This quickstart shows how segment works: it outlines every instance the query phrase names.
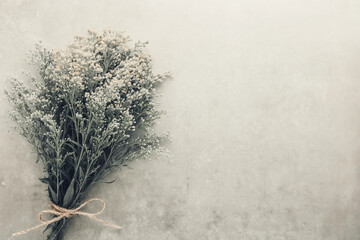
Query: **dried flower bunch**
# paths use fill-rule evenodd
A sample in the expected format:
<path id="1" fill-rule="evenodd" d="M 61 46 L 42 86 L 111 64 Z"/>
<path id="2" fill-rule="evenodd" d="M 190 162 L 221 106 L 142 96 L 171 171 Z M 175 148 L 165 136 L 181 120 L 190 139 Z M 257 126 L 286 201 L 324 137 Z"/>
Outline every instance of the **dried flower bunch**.
<path id="1" fill-rule="evenodd" d="M 6 92 L 8 98 L 13 107 L 10 115 L 17 124 L 19 131 L 31 144 L 38 157 L 38 161 L 42 161 L 46 177 L 39 179 L 48 186 L 49 199 L 56 205 L 69 209 L 78 207 L 83 201 L 90 186 L 102 179 L 110 172 L 132 160 L 159 149 L 164 136 L 152 132 L 154 124 L 161 114 L 154 101 L 157 91 L 155 87 L 165 79 L 169 77 L 168 73 L 155 75 L 152 71 L 152 66 L 150 56 L 144 52 L 145 43 L 138 42 L 130 46 L 131 40 L 121 33 L 112 31 L 105 31 L 101 34 L 90 31 L 86 37 L 75 37 L 74 42 L 65 49 L 61 50 L 48 50 L 38 45 L 33 53 L 32 62 L 38 66 L 39 77 L 33 78 L 31 86 L 26 86 L 20 81 L 15 78 L 11 78 L 12 88 Z M 47 240 L 59 239 L 59 233 L 68 219 L 64 218 L 46 227 L 51 230 Z"/>

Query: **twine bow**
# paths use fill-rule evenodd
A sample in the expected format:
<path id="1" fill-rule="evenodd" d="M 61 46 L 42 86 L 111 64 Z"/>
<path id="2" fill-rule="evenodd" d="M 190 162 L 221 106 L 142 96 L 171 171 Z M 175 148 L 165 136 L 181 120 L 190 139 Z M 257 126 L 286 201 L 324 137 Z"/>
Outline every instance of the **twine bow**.
<path id="1" fill-rule="evenodd" d="M 114 225 L 104 220 L 97 218 L 96 216 L 102 213 L 105 209 L 105 202 L 101 199 L 97 198 L 93 198 L 85 202 L 78 207 L 74 209 L 68 209 L 58 206 L 52 202 L 50 202 L 50 205 L 51 209 L 43 210 L 39 213 L 39 219 L 42 223 L 38 225 L 22 231 L 20 232 L 14 233 L 11 235 L 16 236 L 21 235 L 38 228 L 58 221 L 65 217 L 66 218 L 70 218 L 74 216 L 75 215 L 82 215 L 103 223 L 104 224 L 117 229 L 121 229 L 123 227 L 115 225 Z M 93 201 L 97 201 L 101 203 L 103 208 L 99 211 L 95 213 L 91 213 L 80 211 L 80 210 L 88 204 Z M 47 221 L 42 218 L 43 214 L 47 214 L 45 213 L 49 213 L 58 216 L 52 219 Z"/>

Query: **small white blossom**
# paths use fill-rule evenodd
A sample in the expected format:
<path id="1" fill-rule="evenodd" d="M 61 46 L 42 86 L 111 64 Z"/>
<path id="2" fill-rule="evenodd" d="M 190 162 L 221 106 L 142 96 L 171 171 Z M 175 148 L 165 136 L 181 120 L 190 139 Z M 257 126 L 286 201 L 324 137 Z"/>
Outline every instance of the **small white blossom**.
<path id="1" fill-rule="evenodd" d="M 154 74 L 150 56 L 144 50 L 146 43 L 132 43 L 128 37 L 121 33 L 108 30 L 100 34 L 89 30 L 88 36 L 76 36 L 73 42 L 67 48 L 58 50 L 47 50 L 38 44 L 32 60 L 38 68 L 40 79 L 29 88 L 15 78 L 10 79 L 13 88 L 5 93 L 13 107 L 10 115 L 17 124 L 20 131 L 33 146 L 35 151 L 44 164 L 44 169 L 47 174 L 46 180 L 49 184 L 49 196 L 55 204 L 67 202 L 62 198 L 72 182 L 76 184 L 77 197 L 84 193 L 84 186 L 91 185 L 92 181 L 97 181 L 108 171 L 127 162 L 149 154 L 159 148 L 162 137 L 150 132 L 161 112 L 156 109 L 154 99 L 157 92 L 154 86 L 170 76 L 166 74 Z M 79 201 L 76 196 L 70 201 Z M 58 186 L 55 190 L 50 186 Z"/>

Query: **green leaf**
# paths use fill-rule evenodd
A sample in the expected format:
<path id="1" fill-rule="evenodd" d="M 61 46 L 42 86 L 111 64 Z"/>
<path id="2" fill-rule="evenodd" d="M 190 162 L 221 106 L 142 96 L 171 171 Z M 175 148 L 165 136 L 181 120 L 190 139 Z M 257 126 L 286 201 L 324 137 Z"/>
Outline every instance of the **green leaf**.
<path id="1" fill-rule="evenodd" d="M 44 230 L 43 229 L 43 233 L 44 233 L 52 227 L 52 224 L 48 224 Z"/>
<path id="2" fill-rule="evenodd" d="M 70 178 L 68 174 L 65 169 L 59 168 L 59 170 L 62 174 L 62 176 L 64 176 L 69 182 L 70 180 Z"/>
<path id="3" fill-rule="evenodd" d="M 51 196 L 51 198 L 55 203 L 56 205 L 58 201 L 57 196 L 55 192 L 49 184 L 48 186 L 49 192 Z"/>
<path id="4" fill-rule="evenodd" d="M 61 186 L 64 181 L 65 180 L 61 180 L 59 183 L 59 186 Z"/>
<path id="5" fill-rule="evenodd" d="M 80 180 L 84 179 L 84 173 L 82 168 L 80 165 L 79 170 L 80 168 L 79 173 L 79 180 L 82 181 Z"/>
<path id="6" fill-rule="evenodd" d="M 99 183 L 103 183 L 110 184 L 116 181 L 118 179 L 115 179 L 111 181 L 101 182 Z"/>
<path id="7" fill-rule="evenodd" d="M 65 194 L 63 201 L 63 205 L 64 207 L 68 207 L 68 206 L 71 202 L 74 195 L 74 185 L 75 179 L 73 178 Z"/>
<path id="8" fill-rule="evenodd" d="M 49 178 L 39 178 L 39 179 L 42 183 L 47 184 L 49 183 Z"/>

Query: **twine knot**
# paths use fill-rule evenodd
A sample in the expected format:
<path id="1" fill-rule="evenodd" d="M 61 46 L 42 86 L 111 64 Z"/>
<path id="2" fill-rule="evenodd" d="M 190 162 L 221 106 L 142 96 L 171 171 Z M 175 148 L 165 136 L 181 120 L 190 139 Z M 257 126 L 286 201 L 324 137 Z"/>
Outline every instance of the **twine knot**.
<path id="1" fill-rule="evenodd" d="M 52 202 L 50 202 L 50 208 L 52 209 L 42 210 L 39 214 L 39 219 L 42 223 L 38 225 L 20 232 L 14 233 L 11 235 L 16 236 L 21 235 L 38 228 L 42 226 L 48 225 L 58 221 L 65 217 L 66 218 L 70 218 L 74 216 L 75 215 L 82 215 L 103 223 L 104 224 L 117 229 L 121 229 L 123 227 L 115 225 L 114 225 L 104 220 L 97 218 L 96 216 L 102 213 L 105 209 L 105 202 L 101 199 L 97 198 L 93 198 L 85 202 L 78 207 L 74 209 L 68 209 L 58 206 Z M 101 203 L 103 208 L 99 211 L 95 213 L 91 213 L 80 211 L 80 210 L 88 204 L 93 201 L 97 201 Z M 47 213 L 53 214 L 55 217 L 49 220 L 45 220 L 41 217 Z"/>

